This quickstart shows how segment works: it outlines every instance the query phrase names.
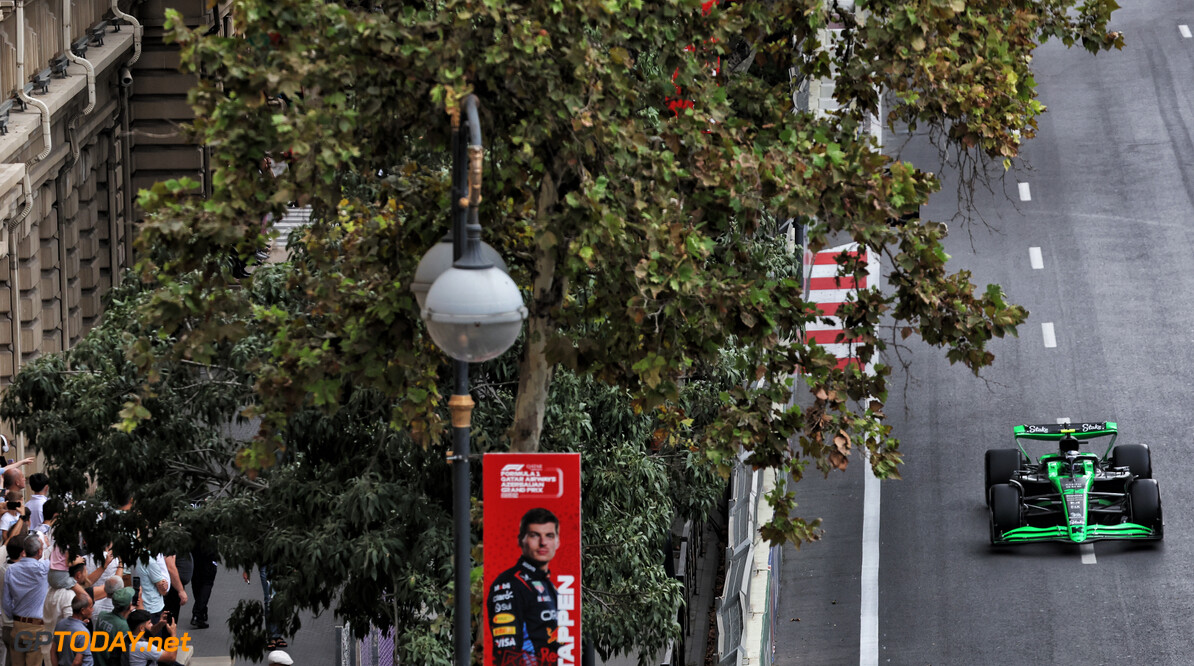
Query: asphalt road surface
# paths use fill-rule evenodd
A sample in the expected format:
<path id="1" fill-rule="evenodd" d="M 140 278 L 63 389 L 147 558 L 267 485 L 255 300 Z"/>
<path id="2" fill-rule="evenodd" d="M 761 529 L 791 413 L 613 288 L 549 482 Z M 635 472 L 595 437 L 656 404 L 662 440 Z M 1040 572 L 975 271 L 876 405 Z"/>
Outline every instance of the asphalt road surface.
<path id="1" fill-rule="evenodd" d="M 209 605 L 209 617 L 210 627 L 206 629 L 190 629 L 192 601 L 182 607 L 179 629 L 189 634 L 197 658 L 225 656 L 230 654 L 231 639 L 227 622 L 231 611 L 241 599 L 261 601 L 262 591 L 255 569 L 250 583 L 246 585 L 239 570 L 228 570 L 221 566 Z M 303 616 L 301 629 L 296 636 L 287 637 L 288 646 L 286 650 L 295 661 L 296 666 L 327 666 L 336 663 L 335 626 L 342 623 L 335 620 L 330 610 L 319 617 Z M 237 660 L 236 664 L 260 663 Z M 191 592 L 189 585 L 187 591 L 189 596 Z"/>
<path id="2" fill-rule="evenodd" d="M 1022 151 L 1027 163 L 975 197 L 980 219 L 951 222 L 950 270 L 970 270 L 979 288 L 995 282 L 1032 314 L 1017 338 L 994 341 L 995 365 L 977 377 L 945 360 L 943 352 L 916 343 L 899 350 L 911 368 L 895 371 L 886 410 L 904 451 L 903 480 L 882 483 L 879 541 L 877 649 L 868 655 L 861 626 L 863 461 L 855 456 L 849 469 L 826 480 L 810 475 L 796 489 L 803 516 L 825 518 L 825 539 L 784 553 L 775 664 L 1192 664 L 1189 637 L 1194 616 L 1194 546 L 1189 509 L 1194 489 L 1186 480 L 1194 432 L 1190 415 L 1194 328 L 1194 49 L 1194 3 L 1159 0 L 1122 3 L 1112 27 L 1125 33 L 1125 50 L 1096 56 L 1052 42 L 1038 50 L 1034 63 L 1041 99 L 1050 110 L 1040 119 L 1039 135 Z M 1061 419 L 1119 422 L 1120 442 L 1149 444 L 1165 510 L 1166 538 L 1162 545 L 1102 541 L 1091 545 L 1044 544 L 992 549 L 983 492 L 983 451 L 1010 446 L 1012 426 Z M 945 188 L 923 212 L 932 219 L 949 220 L 957 210 L 956 175 L 942 170 Z M 902 148 L 903 157 L 936 172 L 936 156 L 915 139 Z M 898 146 L 907 137 L 887 136 L 887 146 Z"/>

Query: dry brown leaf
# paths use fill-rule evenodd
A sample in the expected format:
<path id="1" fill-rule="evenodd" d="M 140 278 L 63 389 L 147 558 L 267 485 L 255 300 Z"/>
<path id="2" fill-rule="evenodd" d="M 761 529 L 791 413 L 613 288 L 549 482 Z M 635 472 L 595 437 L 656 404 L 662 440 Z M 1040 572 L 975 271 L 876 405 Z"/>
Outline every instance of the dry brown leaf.
<path id="1" fill-rule="evenodd" d="M 849 435 L 844 431 L 840 431 L 834 438 L 834 443 L 838 451 L 845 455 L 849 455 L 851 448 L 851 441 Z"/>
<path id="2" fill-rule="evenodd" d="M 829 459 L 830 464 L 835 468 L 839 470 L 845 470 L 848 465 L 848 457 L 835 450 L 830 452 Z"/>

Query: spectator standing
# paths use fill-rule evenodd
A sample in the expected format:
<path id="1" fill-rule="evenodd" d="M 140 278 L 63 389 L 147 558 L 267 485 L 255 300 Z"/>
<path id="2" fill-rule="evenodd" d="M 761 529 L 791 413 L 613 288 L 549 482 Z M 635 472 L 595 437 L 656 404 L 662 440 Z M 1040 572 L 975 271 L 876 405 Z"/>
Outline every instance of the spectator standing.
<path id="1" fill-rule="evenodd" d="M 33 494 L 26 504 L 30 515 L 29 530 L 36 530 L 43 523 L 43 505 L 48 500 L 49 486 L 49 478 L 46 474 L 39 472 L 28 477 L 28 485 Z"/>
<path id="2" fill-rule="evenodd" d="M 0 476 L 3 480 L 4 484 L 4 488 L 6 492 L 16 491 L 19 497 L 23 497 L 23 492 L 26 486 L 26 481 L 25 476 L 21 468 L 25 464 L 33 462 L 33 458 L 28 458 L 24 460 L 5 467 L 3 472 Z"/>
<path id="3" fill-rule="evenodd" d="M 12 628 L 13 620 L 10 614 L 0 607 L 0 635 L 2 639 L 0 643 L 0 664 L 8 664 L 7 658 L 9 646 L 12 642 Z M 9 565 L 20 559 L 24 553 L 23 545 L 19 542 L 11 542 L 6 546 L 7 556 L 0 564 L 0 594 L 4 587 L 5 574 Z"/>
<path id="4" fill-rule="evenodd" d="M 284 648 L 288 646 L 280 631 L 271 618 L 271 604 L 274 594 L 269 576 L 269 568 L 260 564 L 259 569 L 259 577 L 263 592 L 263 603 L 266 626 L 269 637 L 266 647 L 267 649 Z M 242 575 L 247 585 L 251 578 L 249 570 L 245 570 Z"/>
<path id="5" fill-rule="evenodd" d="M 69 632 L 65 639 L 61 641 L 63 650 L 58 650 L 59 639 L 54 641 L 53 646 L 57 654 L 56 666 L 93 666 L 94 662 L 90 647 L 90 633 L 86 622 L 91 618 L 93 607 L 91 600 L 87 598 L 74 598 L 71 604 L 71 616 L 59 622 L 56 631 L 62 631 Z M 80 637 L 79 633 L 85 634 Z"/>
<path id="6" fill-rule="evenodd" d="M 118 574 L 112 575 L 103 580 L 103 597 L 94 600 L 93 616 L 97 616 L 104 612 L 110 612 L 113 608 L 113 598 L 116 592 L 124 588 L 122 577 Z M 89 566 L 92 558 L 88 558 Z"/>
<path id="7" fill-rule="evenodd" d="M 104 652 L 93 652 L 93 656 L 96 666 L 121 666 L 124 650 L 111 648 L 111 639 L 118 634 L 130 632 L 128 620 L 134 604 L 134 589 L 125 587 L 114 592 L 111 599 L 112 605 L 112 610 L 98 613 L 93 620 L 93 628 L 96 634 L 106 634 L 109 640 L 109 649 Z"/>
<path id="8" fill-rule="evenodd" d="M 13 634 L 25 631 L 36 632 L 44 629 L 43 608 L 49 587 L 48 582 L 49 564 L 41 559 L 41 542 L 37 537 L 27 536 L 23 544 L 25 556 L 10 565 L 6 571 L 2 602 L 3 610 L 13 618 Z M 12 654 L 12 666 L 43 666 L 43 657 L 41 651 L 33 651 Z"/>
<path id="9" fill-rule="evenodd" d="M 74 589 L 70 588 L 55 588 L 52 584 L 46 596 L 43 612 L 44 628 L 49 631 L 61 631 L 60 624 L 71 616 L 74 610 L 74 602 L 78 600 L 86 600 L 90 607 L 92 603 L 91 599 L 95 592 L 90 593 L 76 594 L 76 590 L 83 590 L 85 586 L 89 586 L 88 575 L 85 559 L 78 557 L 68 567 L 68 573 L 74 585 Z M 48 662 L 55 665 L 58 661 L 52 653 L 57 643 L 47 646 L 42 646 L 42 651 Z M 98 597 L 104 593 L 101 587 Z M 88 618 L 92 612 L 89 608 Z"/>
<path id="10" fill-rule="evenodd" d="M 169 612 L 173 618 L 180 618 L 181 606 L 188 602 L 188 596 L 185 589 L 185 585 L 190 582 L 193 572 L 193 563 L 190 553 L 188 552 L 181 555 L 166 556 L 165 561 L 170 579 L 170 589 L 164 596 L 164 609 Z"/>
<path id="11" fill-rule="evenodd" d="M 34 462 L 34 457 L 28 457 L 19 461 L 6 465 L 0 469 L 0 480 L 3 484 L 5 493 L 9 490 L 16 490 L 22 493 L 25 486 L 25 478 L 21 468 Z"/>
<path id="12" fill-rule="evenodd" d="M 194 598 L 194 604 L 192 611 L 191 628 L 200 629 L 209 628 L 208 604 L 218 571 L 217 553 L 213 543 L 208 538 L 196 543 L 192 553 L 194 568 L 191 584 Z"/>
<path id="13" fill-rule="evenodd" d="M 12 538 L 20 536 L 21 530 L 17 528 L 24 510 L 19 491 L 11 490 L 6 492 L 5 497 L 6 504 L 4 513 L 0 515 L 0 530 L 6 543 Z"/>
<path id="14" fill-rule="evenodd" d="M 43 520 L 38 528 L 29 530 L 32 534 L 37 536 L 41 539 L 43 546 L 43 558 L 48 560 L 53 549 L 54 544 L 52 536 L 53 525 L 56 520 L 58 511 L 61 505 L 59 500 L 55 499 L 43 504 L 42 508 Z"/>
<path id="15" fill-rule="evenodd" d="M 148 561 L 140 560 L 134 565 L 133 575 L 141 579 L 141 593 L 143 608 L 150 613 L 152 620 L 156 623 L 165 609 L 164 596 L 170 589 L 170 580 L 164 556 L 160 554 L 150 557 Z"/>

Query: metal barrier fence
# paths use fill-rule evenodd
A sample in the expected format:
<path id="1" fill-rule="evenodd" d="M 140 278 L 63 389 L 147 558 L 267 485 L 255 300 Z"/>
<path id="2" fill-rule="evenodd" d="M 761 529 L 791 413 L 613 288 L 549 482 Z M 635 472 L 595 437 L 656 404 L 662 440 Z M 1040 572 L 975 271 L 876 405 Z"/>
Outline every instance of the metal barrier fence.
<path id="1" fill-rule="evenodd" d="M 336 627 L 337 653 L 337 661 L 335 666 L 399 666 L 395 646 L 395 634 L 393 629 L 385 633 L 374 627 L 364 639 L 358 640 L 353 639 L 349 625 Z"/>
<path id="2" fill-rule="evenodd" d="M 335 666 L 357 666 L 357 652 L 349 625 L 335 627 L 335 636 L 337 645 Z"/>
<path id="3" fill-rule="evenodd" d="M 727 531 L 729 539 L 726 551 L 724 588 L 717 605 L 718 659 L 719 666 L 770 666 L 773 660 L 776 613 L 780 590 L 780 575 L 782 564 L 782 546 L 770 547 L 758 534 L 758 524 L 771 520 L 772 507 L 759 501 L 774 487 L 776 477 L 773 471 L 751 471 L 739 462 L 733 474 Z"/>
<path id="4" fill-rule="evenodd" d="M 719 664 L 723 666 L 737 666 L 742 663 L 746 620 L 750 605 L 750 585 L 751 564 L 754 558 L 754 536 L 757 530 L 756 517 L 761 474 L 748 468 L 739 461 L 736 465 L 731 478 L 731 494 L 728 510 L 727 530 L 728 540 L 725 558 L 725 576 L 723 592 L 717 601 L 716 620 L 717 624 Z"/>
<path id="5" fill-rule="evenodd" d="M 769 549 L 768 558 L 768 567 L 769 577 L 765 605 L 765 611 L 762 626 L 762 635 L 759 643 L 760 653 L 759 663 L 763 666 L 771 666 L 774 655 L 774 641 L 777 619 L 776 609 L 778 604 L 780 589 L 780 577 L 779 573 L 782 569 L 783 553 L 783 546 L 777 546 Z"/>

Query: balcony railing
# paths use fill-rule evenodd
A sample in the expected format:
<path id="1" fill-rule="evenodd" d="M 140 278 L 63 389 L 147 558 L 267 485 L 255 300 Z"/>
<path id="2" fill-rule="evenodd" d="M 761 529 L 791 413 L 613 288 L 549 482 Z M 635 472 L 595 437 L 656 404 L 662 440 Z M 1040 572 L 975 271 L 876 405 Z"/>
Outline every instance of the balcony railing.
<path id="1" fill-rule="evenodd" d="M 24 0 L 25 36 L 25 81 L 17 81 L 16 49 L 18 28 L 15 7 L 21 0 L 10 1 L 0 0 L 0 104 L 12 97 L 20 86 L 30 83 L 35 75 L 51 67 L 52 60 L 64 53 L 62 26 L 63 0 Z M 71 5 L 72 43 L 87 35 L 88 29 L 107 17 L 111 18 L 111 0 L 69 0 Z M 132 3 L 124 0 L 122 7 Z"/>

